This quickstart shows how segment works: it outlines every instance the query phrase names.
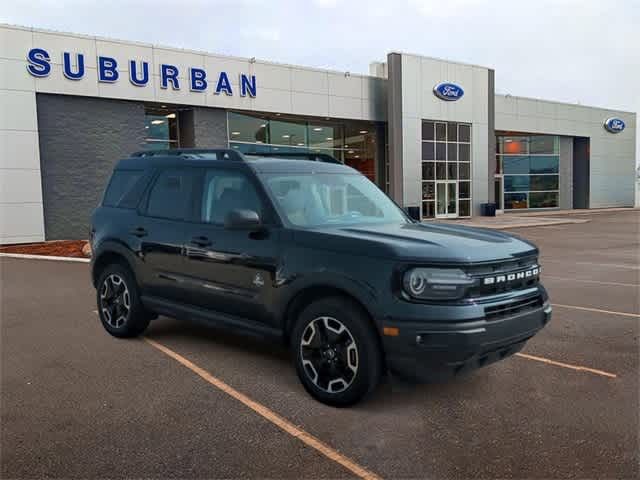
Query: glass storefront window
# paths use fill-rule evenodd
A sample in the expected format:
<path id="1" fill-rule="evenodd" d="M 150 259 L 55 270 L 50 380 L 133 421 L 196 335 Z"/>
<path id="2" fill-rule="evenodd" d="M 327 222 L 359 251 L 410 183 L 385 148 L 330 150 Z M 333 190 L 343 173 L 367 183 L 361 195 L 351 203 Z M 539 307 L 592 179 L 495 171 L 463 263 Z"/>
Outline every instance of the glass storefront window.
<path id="1" fill-rule="evenodd" d="M 149 108 L 145 113 L 144 125 L 145 133 L 145 149 L 154 150 L 160 150 L 178 147 L 178 130 L 177 113 L 173 111 L 162 109 L 153 109 Z"/>
<path id="2" fill-rule="evenodd" d="M 422 127 L 422 140 L 425 141 L 431 141 L 435 140 L 434 126 L 434 122 L 423 122 Z"/>
<path id="3" fill-rule="evenodd" d="M 556 175 L 530 175 L 530 191 L 546 191 L 557 190 L 559 189 L 558 176 Z"/>
<path id="4" fill-rule="evenodd" d="M 529 170 L 531 174 L 548 173 L 559 173 L 559 156 L 530 156 L 530 168 Z"/>
<path id="5" fill-rule="evenodd" d="M 458 146 L 458 161 L 463 162 L 469 162 L 470 160 L 470 144 L 464 144 L 460 143 Z"/>
<path id="6" fill-rule="evenodd" d="M 498 147 L 498 153 L 504 154 L 515 155 L 529 154 L 529 137 L 522 137 L 506 136 L 499 138 L 497 143 Z"/>
<path id="7" fill-rule="evenodd" d="M 555 136 L 538 135 L 529 137 L 529 154 L 559 154 L 559 137 Z"/>
<path id="8" fill-rule="evenodd" d="M 422 176 L 423 180 L 434 180 L 435 178 L 435 163 L 433 162 L 423 162 L 422 165 Z"/>
<path id="9" fill-rule="evenodd" d="M 270 143 L 274 145 L 283 145 L 304 147 L 308 145 L 307 138 L 307 130 L 305 122 L 280 121 L 272 120 L 269 125 L 270 139 Z"/>
<path id="10" fill-rule="evenodd" d="M 528 191 L 530 183 L 528 175 L 504 175 L 504 188 L 505 192 L 515 192 Z"/>
<path id="11" fill-rule="evenodd" d="M 422 200 L 422 218 L 432 218 L 438 216 L 454 217 L 459 216 L 471 216 L 471 187 L 470 183 L 471 157 L 471 125 L 452 122 L 442 122 L 422 120 L 422 141 L 421 147 L 423 191 Z"/>
<path id="12" fill-rule="evenodd" d="M 371 180 L 376 182 L 377 131 L 372 123 L 357 121 L 308 121 L 297 118 L 289 118 L 276 114 L 253 115 L 236 112 L 228 112 L 229 143 L 232 148 L 245 153 L 276 152 L 292 152 L 309 151 L 328 154 L 361 172 Z"/>
<path id="13" fill-rule="evenodd" d="M 547 135 L 515 136 L 498 135 L 497 140 L 497 156 L 498 172 L 503 173 L 504 209 L 541 208 L 557 208 L 559 204 L 559 137 Z"/>
<path id="14" fill-rule="evenodd" d="M 531 192 L 529 195 L 529 208 L 552 208 L 558 206 L 558 192 Z"/>
<path id="15" fill-rule="evenodd" d="M 524 209 L 528 208 L 528 193 L 504 193 L 504 209 Z"/>
<path id="16" fill-rule="evenodd" d="M 270 143 L 268 135 L 267 122 L 265 119 L 255 117 L 232 112 L 228 112 L 228 119 L 229 134 L 231 142 L 232 141 L 263 143 Z"/>
<path id="17" fill-rule="evenodd" d="M 503 173 L 508 175 L 519 174 L 530 174 L 530 162 L 528 156 L 502 156 L 502 163 Z"/>
<path id="18" fill-rule="evenodd" d="M 458 140 L 459 142 L 463 142 L 470 143 L 471 139 L 471 126 L 469 125 L 463 124 L 459 124 L 458 127 Z"/>
<path id="19" fill-rule="evenodd" d="M 431 141 L 427 141 L 422 143 L 422 160 L 435 160 L 435 143 Z"/>

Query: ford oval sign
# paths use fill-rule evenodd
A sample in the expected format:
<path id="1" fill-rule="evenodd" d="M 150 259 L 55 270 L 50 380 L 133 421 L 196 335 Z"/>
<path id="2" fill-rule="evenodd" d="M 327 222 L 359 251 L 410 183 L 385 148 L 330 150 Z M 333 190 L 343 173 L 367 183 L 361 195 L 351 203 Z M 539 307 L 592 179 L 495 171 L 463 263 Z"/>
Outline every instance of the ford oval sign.
<path id="1" fill-rule="evenodd" d="M 618 133 L 622 132 L 625 128 L 625 122 L 621 119 L 613 117 L 607 119 L 604 123 L 605 129 L 611 133 Z"/>
<path id="2" fill-rule="evenodd" d="M 463 97 L 464 91 L 461 87 L 455 84 L 451 83 L 440 83 L 435 86 L 433 90 L 435 95 L 439 98 L 446 101 L 456 101 Z"/>

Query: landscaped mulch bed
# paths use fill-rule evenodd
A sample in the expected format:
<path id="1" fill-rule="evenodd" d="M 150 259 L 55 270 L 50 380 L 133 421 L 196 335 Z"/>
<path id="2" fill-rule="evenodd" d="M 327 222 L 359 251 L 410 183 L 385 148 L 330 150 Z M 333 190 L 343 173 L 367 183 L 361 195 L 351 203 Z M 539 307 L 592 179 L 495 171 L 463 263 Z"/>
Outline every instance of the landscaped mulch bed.
<path id="1" fill-rule="evenodd" d="M 0 247 L 0 253 L 12 253 L 51 256 L 71 257 L 82 258 L 87 258 L 82 249 L 88 243 L 83 240 L 63 240 L 59 241 L 54 241 L 26 244 L 5 245 Z"/>

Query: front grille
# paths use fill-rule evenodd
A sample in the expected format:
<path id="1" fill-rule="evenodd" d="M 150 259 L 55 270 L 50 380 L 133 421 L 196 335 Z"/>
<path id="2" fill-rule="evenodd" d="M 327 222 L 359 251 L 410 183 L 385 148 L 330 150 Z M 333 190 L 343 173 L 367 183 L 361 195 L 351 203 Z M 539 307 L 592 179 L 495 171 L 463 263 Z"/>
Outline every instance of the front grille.
<path id="1" fill-rule="evenodd" d="M 516 274 L 538 266 L 538 260 L 536 256 L 526 257 L 525 258 L 492 263 L 469 267 L 465 271 L 472 277 L 478 279 L 478 284 L 470 289 L 469 294 L 470 298 L 475 298 L 531 288 L 539 283 L 539 277 L 537 276 L 513 280 L 499 283 L 495 283 L 487 285 L 483 283 L 484 279 L 488 277 L 494 277 L 502 275 Z"/>
<path id="2" fill-rule="evenodd" d="M 528 297 L 523 299 L 485 308 L 485 318 L 488 320 L 495 320 L 513 315 L 541 307 L 543 304 L 542 296 L 537 295 L 532 297 Z"/>

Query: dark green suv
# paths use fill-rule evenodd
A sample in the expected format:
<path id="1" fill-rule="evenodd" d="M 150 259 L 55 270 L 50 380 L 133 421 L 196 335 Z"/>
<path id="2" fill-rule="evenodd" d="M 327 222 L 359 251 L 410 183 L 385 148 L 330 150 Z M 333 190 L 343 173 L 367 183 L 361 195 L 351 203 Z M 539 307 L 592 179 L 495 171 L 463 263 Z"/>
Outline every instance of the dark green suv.
<path id="1" fill-rule="evenodd" d="M 386 370 L 419 381 L 439 381 L 502 359 L 516 352 L 551 319 L 551 308 L 539 279 L 538 249 L 523 239 L 501 232 L 437 223 L 422 224 L 411 219 L 366 177 L 328 157 L 309 155 L 309 159 L 244 156 L 232 150 L 175 150 L 134 155 L 117 163 L 102 202 L 92 216 L 93 277 L 101 323 L 115 337 L 139 336 L 157 315 L 201 321 L 286 342 L 290 346 L 299 378 L 309 393 L 324 403 L 340 406 L 353 404 L 373 390 Z"/>

